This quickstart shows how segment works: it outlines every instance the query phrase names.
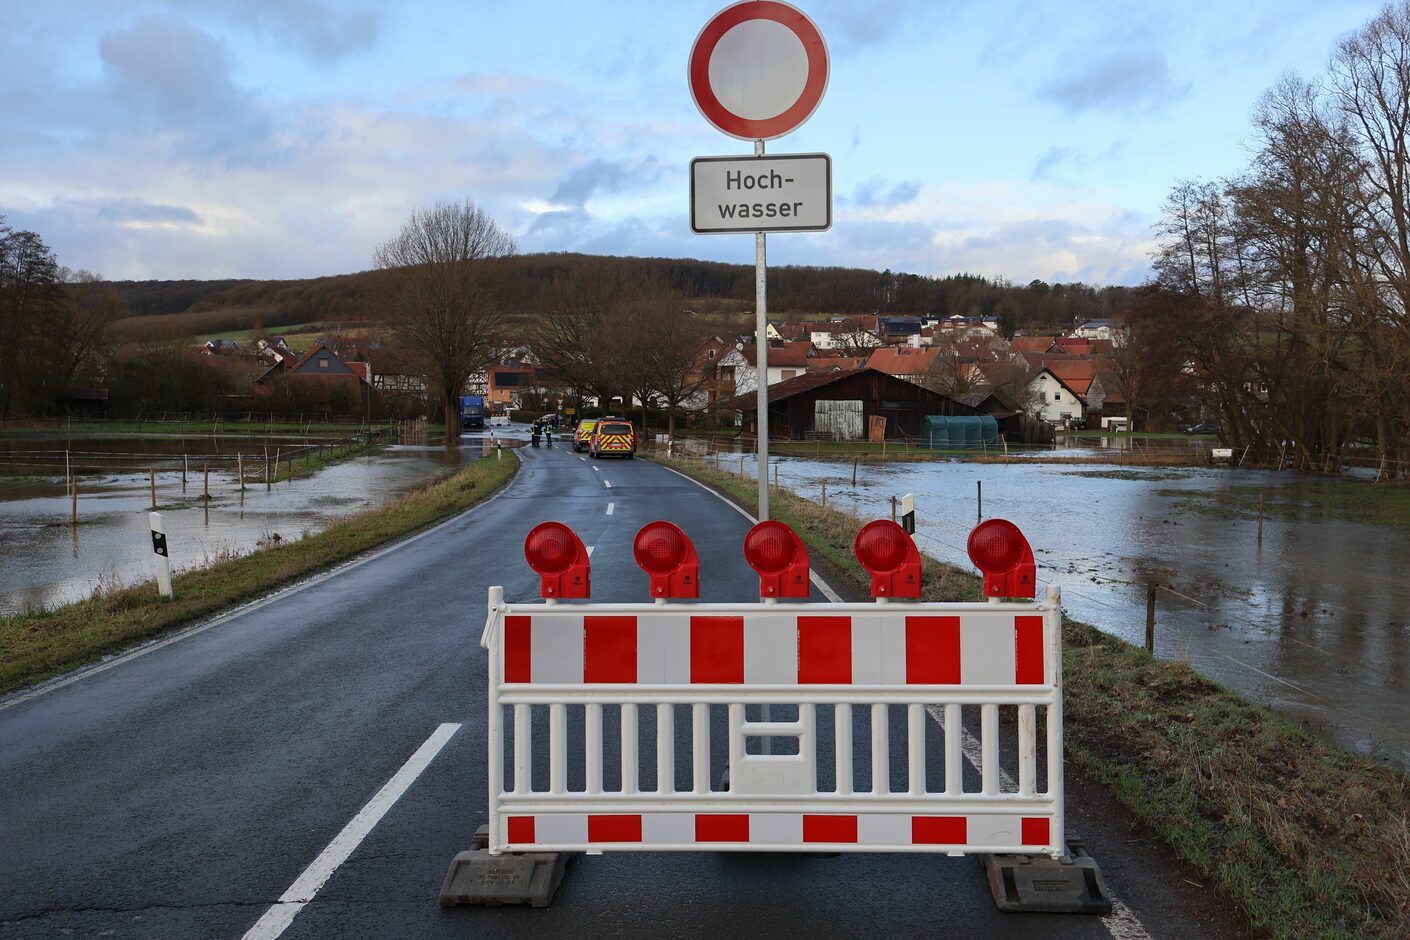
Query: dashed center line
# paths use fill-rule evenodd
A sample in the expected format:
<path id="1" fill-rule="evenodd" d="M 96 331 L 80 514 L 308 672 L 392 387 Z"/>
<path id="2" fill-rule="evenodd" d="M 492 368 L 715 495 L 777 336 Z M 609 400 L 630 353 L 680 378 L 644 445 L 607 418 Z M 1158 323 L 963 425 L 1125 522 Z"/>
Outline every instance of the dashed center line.
<path id="1" fill-rule="evenodd" d="M 604 479 L 604 481 L 605 487 L 609 489 L 613 487 L 610 481 Z"/>
<path id="2" fill-rule="evenodd" d="M 599 472 L 600 474 L 600 468 L 596 466 L 592 467 L 593 472 Z"/>
<path id="3" fill-rule="evenodd" d="M 606 515 L 612 515 L 614 512 L 615 503 L 609 502 L 606 509 Z"/>

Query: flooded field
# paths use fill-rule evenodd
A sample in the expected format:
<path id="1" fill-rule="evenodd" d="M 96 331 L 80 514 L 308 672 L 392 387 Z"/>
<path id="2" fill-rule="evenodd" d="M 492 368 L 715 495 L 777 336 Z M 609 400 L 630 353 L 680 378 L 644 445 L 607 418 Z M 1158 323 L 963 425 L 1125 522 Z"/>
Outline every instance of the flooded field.
<path id="1" fill-rule="evenodd" d="M 448 462 L 442 445 L 431 437 L 415 443 L 394 444 L 270 486 L 254 481 L 266 445 L 271 455 L 310 444 L 304 436 L 276 435 L 269 438 L 176 438 L 133 437 L 0 440 L 0 461 L 13 462 L 42 451 L 51 455 L 47 467 L 7 468 L 9 475 L 0 478 L 0 546 L 6 562 L 0 568 L 0 615 L 57 605 L 88 597 L 93 591 L 149 580 L 153 577 L 148 515 L 152 501 L 148 467 L 156 467 L 157 505 L 163 515 L 173 567 L 179 571 L 254 549 L 258 544 L 300 538 L 338 518 L 386 503 L 454 469 L 455 464 L 481 457 L 484 444 L 478 435 L 463 436 L 457 456 Z M 78 526 L 70 526 L 71 501 L 62 476 L 66 449 L 79 483 Z M 236 453 L 247 460 L 245 490 L 238 488 Z M 210 500 L 204 500 L 204 464 L 210 463 Z"/>
<path id="2" fill-rule="evenodd" d="M 1008 518 L 1020 526 L 1035 550 L 1041 582 L 1059 584 L 1069 614 L 1136 644 L 1144 641 L 1147 583 L 1167 585 L 1157 593 L 1156 655 L 1188 661 L 1202 673 L 1257 702 L 1269 705 L 1359 753 L 1410 768 L 1410 614 L 1398 592 L 1405 589 L 1401 566 L 1410 563 L 1410 528 L 1331 519 L 1310 497 L 1320 488 L 1368 486 L 1362 482 L 1314 480 L 1288 472 L 1200 469 L 938 462 L 861 465 L 855 487 L 850 465 L 780 457 L 781 485 L 816 501 L 827 478 L 829 501 L 873 517 L 889 517 L 891 495 L 916 494 L 918 546 L 940 560 L 970 568 L 964 544 L 979 512 L 978 495 L 982 482 L 983 516 Z M 1260 545 L 1256 508 L 1259 491 L 1288 511 L 1266 517 Z M 739 457 L 727 457 L 721 466 L 736 471 Z M 746 457 L 745 472 L 753 475 L 753 458 Z"/>

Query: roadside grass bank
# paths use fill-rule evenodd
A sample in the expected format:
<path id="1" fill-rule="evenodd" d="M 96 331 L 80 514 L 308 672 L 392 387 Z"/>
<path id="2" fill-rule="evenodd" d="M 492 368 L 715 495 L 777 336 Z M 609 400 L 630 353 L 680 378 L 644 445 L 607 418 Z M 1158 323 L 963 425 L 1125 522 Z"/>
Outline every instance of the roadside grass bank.
<path id="1" fill-rule="evenodd" d="M 520 462 L 512 450 L 504 460 L 491 454 L 438 481 L 379 508 L 341 519 L 320 532 L 174 576 L 172 599 L 160 598 L 153 582 L 105 590 L 84 601 L 49 610 L 0 618 L 0 695 L 75 668 L 293 582 L 419 530 L 473 506 L 506 485 L 516 472 Z"/>
<path id="2" fill-rule="evenodd" d="M 1326 519 L 1381 525 L 1410 526 L 1410 486 L 1403 483 L 1374 483 L 1341 478 L 1316 482 L 1299 476 L 1297 486 L 1279 487 L 1235 486 L 1223 491 L 1197 492 L 1180 489 L 1161 489 L 1156 494 L 1175 498 L 1180 509 L 1227 518 L 1257 519 L 1262 495 L 1264 515 L 1272 517 Z"/>
<path id="3" fill-rule="evenodd" d="M 1340 750 L 1263 707 L 1253 705 L 1197 674 L 1187 663 L 1162 661 L 1087 624 L 1064 618 L 1065 759 L 1090 778 L 1100 782 L 1220 891 L 1243 907 L 1251 925 L 1276 937 L 1410 937 L 1410 778 Z M 866 596 L 869 579 L 851 552 L 852 538 L 864 520 L 774 489 L 770 498 L 774 517 L 789 524 L 856 593 Z M 658 455 L 647 455 L 704 483 L 750 511 L 757 506 L 754 481 L 719 471 L 702 462 Z M 925 601 L 978 600 L 980 581 L 975 575 L 924 556 Z"/>

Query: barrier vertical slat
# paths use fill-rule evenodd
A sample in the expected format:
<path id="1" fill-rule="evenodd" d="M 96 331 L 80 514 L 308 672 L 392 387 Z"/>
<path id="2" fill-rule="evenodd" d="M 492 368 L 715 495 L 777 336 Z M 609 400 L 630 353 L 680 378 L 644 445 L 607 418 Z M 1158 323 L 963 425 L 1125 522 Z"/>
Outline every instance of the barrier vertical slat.
<path id="1" fill-rule="evenodd" d="M 693 791 L 697 794 L 709 793 L 710 758 L 709 753 L 709 706 L 705 704 L 694 704 L 692 708 Z"/>
<path id="2" fill-rule="evenodd" d="M 657 704 L 657 793 L 665 795 L 675 792 L 674 779 L 674 704 Z"/>
<path id="3" fill-rule="evenodd" d="M 603 735 L 603 713 L 601 704 L 591 703 L 585 706 L 585 765 L 586 769 L 585 780 L 586 792 L 590 794 L 602 794 L 603 768 L 602 741 Z"/>
<path id="4" fill-rule="evenodd" d="M 500 816 L 499 809 L 504 785 L 503 762 L 502 714 L 498 699 L 502 672 L 499 652 L 501 636 L 502 617 L 495 617 L 489 632 L 488 655 L 487 712 L 487 732 L 488 748 L 487 761 L 489 817 L 489 845 L 496 854 L 501 843 Z M 492 613 L 498 588 L 491 587 L 489 595 Z"/>
<path id="5" fill-rule="evenodd" d="M 623 794 L 635 794 L 639 792 L 638 751 L 639 747 L 638 734 L 638 712 L 636 704 L 623 704 L 621 708 L 621 787 Z"/>
<path id="6" fill-rule="evenodd" d="M 549 746 L 550 770 L 550 794 L 563 795 L 566 791 L 566 706 L 562 704 L 550 704 Z"/>
<path id="7" fill-rule="evenodd" d="M 834 705 L 835 741 L 836 792 L 841 795 L 849 795 L 854 792 L 853 763 L 853 707 L 849 704 L 843 703 Z"/>
<path id="8" fill-rule="evenodd" d="M 882 795 L 890 792 L 889 773 L 888 705 L 875 703 L 872 707 L 871 722 L 872 748 L 872 795 Z"/>
<path id="9" fill-rule="evenodd" d="M 799 755 L 810 764 L 812 768 L 811 778 L 808 782 L 809 792 L 814 794 L 818 792 L 817 775 L 817 733 L 816 704 L 799 704 L 799 720 L 802 730 L 799 740 Z"/>
<path id="10" fill-rule="evenodd" d="M 1018 710 L 1018 726 L 1019 794 L 1026 796 L 1033 796 L 1036 790 L 1037 748 L 1036 725 L 1036 705 L 1019 705 Z"/>
<path id="11" fill-rule="evenodd" d="M 981 775 L 983 796 L 991 796 L 999 793 L 998 715 L 998 704 L 982 704 L 981 708 Z"/>
<path id="12" fill-rule="evenodd" d="M 908 705 L 908 759 L 909 793 L 913 795 L 923 795 L 926 791 L 925 769 L 926 767 L 924 734 L 926 721 L 924 705 L 916 703 Z"/>
<path id="13" fill-rule="evenodd" d="M 944 713 L 945 779 L 945 793 L 949 796 L 957 796 L 963 793 L 962 748 L 962 705 L 955 703 L 945 704 Z"/>
<path id="14" fill-rule="evenodd" d="M 529 790 L 529 775 L 531 752 L 531 717 L 530 706 L 520 704 L 514 706 L 514 792 L 518 795 L 527 794 Z"/>
<path id="15" fill-rule="evenodd" d="M 1061 689 L 1063 684 L 1061 595 L 1057 586 L 1049 585 L 1046 592 L 1046 599 L 1051 608 L 1045 624 L 1048 634 L 1046 655 L 1050 682 L 1054 690 L 1053 698 L 1045 713 L 1048 729 L 1047 759 L 1048 775 L 1048 798 L 1053 801 L 1054 815 L 1049 837 L 1061 848 L 1065 850 L 1065 797 L 1062 771 L 1063 765 L 1063 717 Z"/>

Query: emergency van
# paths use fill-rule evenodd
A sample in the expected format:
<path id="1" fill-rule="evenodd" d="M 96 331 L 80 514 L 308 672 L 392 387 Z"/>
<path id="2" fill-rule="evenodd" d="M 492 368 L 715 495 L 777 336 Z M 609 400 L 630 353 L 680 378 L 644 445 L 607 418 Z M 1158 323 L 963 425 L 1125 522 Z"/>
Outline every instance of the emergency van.
<path id="1" fill-rule="evenodd" d="M 629 420 L 614 418 L 606 418 L 597 422 L 593 430 L 589 446 L 590 456 L 594 458 L 612 455 L 630 458 L 634 457 L 637 441 L 633 426 Z"/>
<path id="2" fill-rule="evenodd" d="M 598 422 L 596 419 L 585 419 L 579 423 L 574 433 L 573 448 L 575 452 L 581 452 L 589 447 L 590 442 L 594 428 Z"/>

